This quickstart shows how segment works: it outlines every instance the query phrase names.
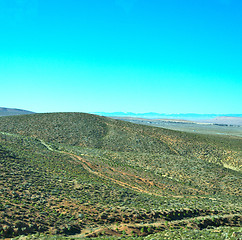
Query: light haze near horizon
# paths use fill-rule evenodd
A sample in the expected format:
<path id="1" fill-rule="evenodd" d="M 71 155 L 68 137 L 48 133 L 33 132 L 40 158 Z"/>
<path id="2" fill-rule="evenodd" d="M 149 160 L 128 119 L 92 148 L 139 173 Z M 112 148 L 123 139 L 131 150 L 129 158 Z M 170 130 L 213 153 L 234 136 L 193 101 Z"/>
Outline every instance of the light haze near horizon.
<path id="1" fill-rule="evenodd" d="M 0 44 L 0 107 L 18 108 L 38 112 L 129 112 L 142 113 L 147 112 L 170 113 L 214 113 L 218 114 L 241 113 L 242 107 L 242 0 L 189 0 L 185 1 L 175 0 L 128 0 L 84 0 L 80 1 L 68 0 L 53 1 L 41 0 L 0 0 L 0 27 L 1 31 Z"/>

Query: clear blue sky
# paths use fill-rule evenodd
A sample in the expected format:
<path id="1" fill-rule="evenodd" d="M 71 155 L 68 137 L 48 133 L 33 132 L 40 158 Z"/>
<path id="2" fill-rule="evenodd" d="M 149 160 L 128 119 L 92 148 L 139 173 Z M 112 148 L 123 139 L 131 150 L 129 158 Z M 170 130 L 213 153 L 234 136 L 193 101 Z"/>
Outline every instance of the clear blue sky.
<path id="1" fill-rule="evenodd" d="M 54 112 L 65 111 L 88 112 L 104 111 L 108 112 L 121 111 L 128 112 L 189 113 L 242 113 L 242 0 L 236 0 L 52 0 L 0 0 L 0 107 L 8 107 L 19 108 L 40 112 Z"/>

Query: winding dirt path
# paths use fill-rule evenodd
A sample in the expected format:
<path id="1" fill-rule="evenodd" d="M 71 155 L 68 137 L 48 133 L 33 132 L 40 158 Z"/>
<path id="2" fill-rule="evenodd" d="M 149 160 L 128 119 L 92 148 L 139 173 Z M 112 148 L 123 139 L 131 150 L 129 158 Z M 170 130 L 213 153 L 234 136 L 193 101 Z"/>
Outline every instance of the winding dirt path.
<path id="1" fill-rule="evenodd" d="M 151 195 L 161 196 L 161 195 L 154 193 L 152 193 L 143 189 L 121 181 L 115 179 L 107 176 L 99 172 L 93 170 L 92 168 L 92 164 L 87 161 L 83 158 L 79 156 L 69 152 L 61 151 L 54 149 L 49 145 L 46 143 L 41 139 L 36 139 L 39 140 L 41 144 L 45 146 L 48 150 L 59 153 L 68 155 L 72 157 L 72 159 L 76 160 L 81 163 L 84 169 L 90 173 L 106 179 L 110 180 L 115 183 L 123 187 L 131 188 L 133 190 Z M 123 173 L 113 168 L 110 168 L 114 171 L 116 171 L 121 173 L 124 175 L 129 175 L 137 179 L 140 179 L 140 181 L 150 183 L 148 184 L 153 185 L 153 182 L 149 181 L 150 180 L 143 179 L 137 176 L 129 174 Z M 16 134 L 12 134 L 1 132 L 0 133 L 6 135 L 16 136 Z"/>
<path id="2" fill-rule="evenodd" d="M 133 236 L 133 233 L 138 233 L 141 237 L 141 235 L 145 236 L 151 234 L 162 231 L 171 227 L 184 227 L 189 225 L 195 229 L 199 229 L 198 225 L 204 221 L 208 220 L 207 222 L 208 226 L 218 226 L 216 225 L 223 226 L 240 226 L 239 221 L 236 223 L 229 221 L 235 217 L 236 217 L 241 219 L 241 215 L 237 214 L 226 214 L 218 216 L 214 215 L 201 216 L 185 218 L 180 220 L 170 220 L 172 221 L 161 220 L 156 222 L 148 223 L 120 223 L 117 227 L 117 224 L 111 224 L 104 226 L 93 228 L 88 227 L 83 229 L 80 234 L 75 235 L 75 237 L 97 237 L 100 233 L 104 233 L 104 231 L 108 235 L 113 234 L 111 235 L 121 236 L 120 232 L 125 231 L 129 235 Z M 146 229 L 150 228 L 150 232 L 142 233 L 142 229 L 146 228 Z M 216 218 L 218 220 L 216 223 Z M 206 229 L 206 224 L 204 226 Z"/>
<path id="3" fill-rule="evenodd" d="M 88 171 L 89 173 L 94 174 L 102 178 L 110 180 L 114 183 L 115 183 L 123 187 L 129 188 L 133 190 L 138 192 L 161 197 L 163 197 L 165 196 L 157 193 L 151 192 L 150 192 L 141 188 L 140 188 L 113 178 L 105 175 L 100 172 L 95 171 L 91 168 L 93 167 L 91 163 L 87 161 L 83 158 L 77 155 L 68 152 L 55 150 L 53 148 L 53 152 L 54 151 L 71 156 L 72 158 L 73 159 L 81 163 L 84 169 Z M 124 173 L 120 171 L 113 168 L 109 168 L 112 169 L 112 170 L 120 173 L 123 175 L 131 176 L 135 178 L 140 180 L 143 183 L 148 184 L 153 186 L 153 182 L 135 175 Z M 169 196 L 177 198 L 182 198 L 185 196 L 179 195 L 169 195 Z M 186 197 L 193 198 L 199 198 L 196 196 L 188 196 Z M 207 198 L 205 197 L 201 197 L 200 195 L 200 198 Z M 48 147 L 49 150 L 52 148 Z M 47 147 L 47 144 L 44 145 Z"/>
<path id="4" fill-rule="evenodd" d="M 72 157 L 73 158 L 78 160 L 82 165 L 84 169 L 88 171 L 88 172 L 96 175 L 103 178 L 110 180 L 115 183 L 122 186 L 123 187 L 127 187 L 139 192 L 146 193 L 152 195 L 154 195 L 161 196 L 161 195 L 149 192 L 145 190 L 135 186 L 133 186 L 129 184 L 115 179 L 107 176 L 99 172 L 95 171 L 91 168 L 91 164 L 88 162 L 83 158 L 77 155 L 63 151 L 57 151 L 65 154 L 66 154 Z M 138 176 L 134 176 L 134 177 L 139 178 Z"/>

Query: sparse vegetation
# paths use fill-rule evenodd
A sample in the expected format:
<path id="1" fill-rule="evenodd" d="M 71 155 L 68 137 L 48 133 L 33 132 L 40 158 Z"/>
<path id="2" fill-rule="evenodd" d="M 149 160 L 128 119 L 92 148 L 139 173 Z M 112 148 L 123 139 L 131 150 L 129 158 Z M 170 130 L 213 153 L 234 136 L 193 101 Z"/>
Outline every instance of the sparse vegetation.
<path id="1" fill-rule="evenodd" d="M 14 237 L 29 233 L 34 240 L 36 234 L 43 233 L 39 239 L 52 239 L 49 234 L 54 235 L 58 234 L 65 235 L 81 234 L 84 236 L 111 239 L 106 236 L 128 237 L 126 239 L 142 239 L 151 234 L 153 239 L 180 239 L 176 236 L 187 236 L 188 240 L 192 233 L 198 236 L 220 236 L 224 233 L 231 235 L 231 230 L 241 226 L 241 172 L 242 140 L 238 138 L 193 134 L 134 124 L 88 114 L 70 113 L 58 113 L 54 114 L 40 114 L 6 117 L 1 117 L 0 124 L 0 237 Z M 213 231 L 207 227 L 231 226 L 231 228 L 222 227 L 220 232 Z"/>

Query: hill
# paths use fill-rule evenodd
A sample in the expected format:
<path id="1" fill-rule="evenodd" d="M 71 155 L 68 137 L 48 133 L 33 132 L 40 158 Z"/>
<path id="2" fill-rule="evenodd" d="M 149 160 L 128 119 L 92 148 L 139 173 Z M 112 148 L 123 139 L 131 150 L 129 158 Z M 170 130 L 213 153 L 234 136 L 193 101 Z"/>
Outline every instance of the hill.
<path id="1" fill-rule="evenodd" d="M 239 227 L 241 219 L 241 170 L 242 142 L 241 138 L 222 136 L 202 135 L 182 132 L 136 124 L 84 113 L 51 113 L 4 117 L 0 118 L 0 184 L 1 198 L 0 211 L 1 217 L 0 228 L 2 236 L 9 237 L 27 233 L 41 232 L 55 234 L 81 234 L 80 237 L 106 235 L 120 236 L 135 235 L 143 236 L 169 229 L 175 227 L 181 228 L 185 226 L 192 229 L 200 229 L 213 226 L 228 226 Z"/>
<path id="2" fill-rule="evenodd" d="M 33 112 L 25 110 L 19 109 L 10 108 L 6 108 L 0 107 L 0 116 L 9 116 L 18 115 L 29 114 L 33 114 Z"/>
<path id="3" fill-rule="evenodd" d="M 233 162 L 234 157 L 231 156 L 231 150 L 242 151 L 241 138 L 193 134 L 170 130 L 162 128 L 158 128 L 147 126 L 143 126 L 131 123 L 94 115 L 82 113 L 49 113 L 45 114 L 38 114 L 19 116 L 1 118 L 0 125 L 0 131 L 38 138 L 50 143 L 63 144 L 73 146 L 77 146 L 123 152 L 136 152 L 158 154 L 171 154 L 177 156 L 184 156 L 197 157 L 221 164 L 224 163 L 236 167 L 240 167 L 239 163 Z"/>

